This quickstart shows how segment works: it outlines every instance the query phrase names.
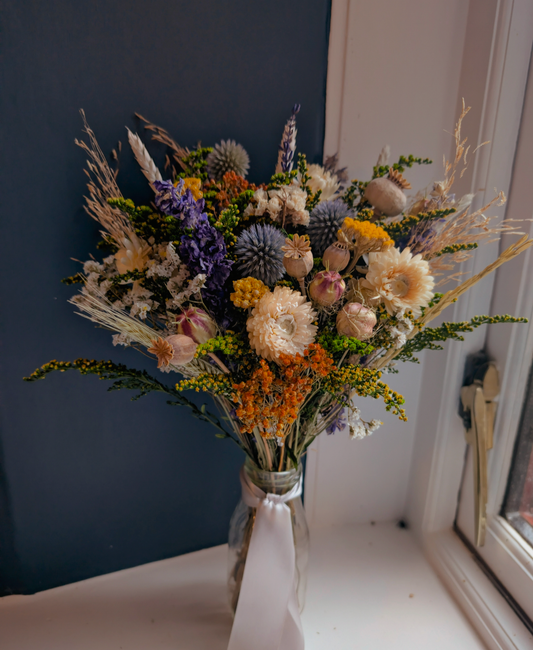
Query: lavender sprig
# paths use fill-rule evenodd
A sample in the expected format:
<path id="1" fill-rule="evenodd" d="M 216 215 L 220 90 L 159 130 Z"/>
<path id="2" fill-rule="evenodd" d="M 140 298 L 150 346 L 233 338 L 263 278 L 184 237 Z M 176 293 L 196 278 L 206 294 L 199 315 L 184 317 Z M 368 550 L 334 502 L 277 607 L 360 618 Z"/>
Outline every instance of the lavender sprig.
<path id="1" fill-rule="evenodd" d="M 296 147 L 296 136 L 297 132 L 296 125 L 296 116 L 301 107 L 300 104 L 294 104 L 291 115 L 285 126 L 278 154 L 278 159 L 275 172 L 277 174 L 291 171 L 293 166 L 294 155 Z"/>

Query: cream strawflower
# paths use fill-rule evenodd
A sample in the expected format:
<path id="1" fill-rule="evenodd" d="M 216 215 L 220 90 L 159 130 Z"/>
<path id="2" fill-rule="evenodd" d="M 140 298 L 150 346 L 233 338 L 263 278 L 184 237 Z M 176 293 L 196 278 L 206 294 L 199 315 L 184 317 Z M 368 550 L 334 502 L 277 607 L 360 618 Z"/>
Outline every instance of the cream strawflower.
<path id="1" fill-rule="evenodd" d="M 124 239 L 120 242 L 123 247 L 119 249 L 115 255 L 116 265 L 118 272 L 122 274 L 136 270 L 143 270 L 147 264 L 151 248 L 146 242 L 139 238 L 134 233 L 130 233 L 129 237 Z"/>
<path id="2" fill-rule="evenodd" d="M 360 284 L 364 287 L 374 290 L 381 296 L 389 314 L 402 313 L 406 310 L 412 310 L 413 314 L 417 315 L 421 314 L 421 307 L 425 307 L 433 297 L 434 278 L 429 275 L 429 265 L 420 254 L 413 256 L 409 248 L 405 248 L 401 253 L 398 249 L 391 247 L 380 252 L 371 252 L 368 256 L 369 260 L 367 276 Z"/>
<path id="3" fill-rule="evenodd" d="M 288 288 L 278 286 L 271 292 L 267 293 L 260 299 L 247 322 L 250 344 L 257 354 L 268 360 L 275 360 L 283 353 L 291 355 L 302 354 L 305 350 L 314 340 L 318 326 L 312 324 L 317 315 L 312 306 L 301 294 Z"/>
<path id="4" fill-rule="evenodd" d="M 336 194 L 340 184 L 337 178 L 337 176 L 326 170 L 321 166 L 317 164 L 313 164 L 308 166 L 308 174 L 311 178 L 308 184 L 313 193 L 315 193 L 319 190 L 321 190 L 320 201 L 331 200 Z"/>

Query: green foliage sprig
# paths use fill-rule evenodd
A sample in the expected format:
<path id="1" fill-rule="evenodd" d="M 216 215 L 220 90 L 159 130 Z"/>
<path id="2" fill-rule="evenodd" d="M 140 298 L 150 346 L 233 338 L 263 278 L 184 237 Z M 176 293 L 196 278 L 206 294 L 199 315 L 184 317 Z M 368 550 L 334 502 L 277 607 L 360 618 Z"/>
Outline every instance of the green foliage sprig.
<path id="1" fill-rule="evenodd" d="M 338 398 L 339 392 L 343 391 L 344 387 L 349 386 L 355 393 L 361 397 L 371 397 L 377 399 L 381 397 L 384 401 L 386 410 L 398 416 L 400 420 L 407 421 L 404 409 L 400 407 L 405 403 L 404 398 L 398 393 L 390 389 L 384 382 L 380 381 L 381 373 L 376 370 L 348 364 L 339 368 L 334 368 L 330 374 L 326 377 L 323 383 L 324 389 L 332 395 Z M 350 404 L 346 399 L 346 406 Z"/>
<path id="2" fill-rule="evenodd" d="M 374 350 L 374 347 L 368 343 L 360 341 L 357 339 L 342 335 L 339 335 L 334 332 L 329 331 L 325 331 L 317 337 L 317 342 L 330 354 L 336 357 L 343 354 L 347 351 L 353 354 L 357 354 L 362 356 L 368 354 Z"/>
<path id="3" fill-rule="evenodd" d="M 456 208 L 449 208 L 420 213 L 416 215 L 408 215 L 400 221 L 386 224 L 387 223 L 380 223 L 381 227 L 385 230 L 390 237 L 395 240 L 407 235 L 411 232 L 414 227 L 425 221 L 431 221 L 447 217 L 447 216 L 456 212 Z"/>
<path id="4" fill-rule="evenodd" d="M 350 184 L 341 198 L 344 202 L 350 209 L 354 209 L 358 202 L 360 206 L 365 202 L 363 198 L 368 182 L 360 181 L 354 178 Z"/>
<path id="5" fill-rule="evenodd" d="M 232 203 L 227 209 L 221 212 L 217 219 L 213 221 L 213 226 L 222 233 L 227 247 L 233 247 L 237 240 L 237 236 L 235 235 L 234 230 L 237 226 L 240 220 L 239 215 L 239 210 L 237 206 Z"/>
<path id="6" fill-rule="evenodd" d="M 79 283 L 84 283 L 85 281 L 85 276 L 81 273 L 76 273 L 75 275 L 64 278 L 60 281 L 64 284 L 68 286 Z"/>
<path id="7" fill-rule="evenodd" d="M 24 381 L 32 382 L 43 379 L 49 374 L 56 371 L 63 372 L 70 370 L 77 370 L 83 375 L 96 375 L 102 380 L 114 381 L 107 391 L 126 389 L 138 391 L 131 399 L 135 401 L 152 392 L 159 392 L 169 395 L 172 399 L 166 402 L 172 406 L 185 406 L 191 410 L 193 416 L 214 426 L 221 432 L 216 437 L 229 438 L 242 448 L 241 443 L 228 432 L 218 417 L 207 410 L 205 404 L 200 407 L 185 397 L 175 388 L 164 385 L 145 371 L 131 369 L 122 364 L 116 364 L 110 361 L 100 361 L 81 358 L 71 362 L 65 362 L 53 360 L 34 371 L 30 376 L 24 378 Z"/>
<path id="8" fill-rule="evenodd" d="M 378 166 L 373 166 L 373 174 L 372 179 L 382 177 L 389 173 L 389 168 L 391 167 L 398 172 L 403 173 L 406 167 L 411 168 L 414 164 L 423 165 L 432 164 L 433 161 L 427 158 L 423 159 L 412 155 L 406 156 L 400 156 L 398 162 L 392 165 Z"/>
<path id="9" fill-rule="evenodd" d="M 120 198 L 107 199 L 109 204 L 120 209 L 122 211 L 127 214 L 136 234 L 147 242 L 152 238 L 157 243 L 178 242 L 181 235 L 181 226 L 179 220 L 153 211 L 152 207 L 146 206 L 135 206 L 132 200 Z"/>
<path id="10" fill-rule="evenodd" d="M 268 185 L 266 190 L 277 189 L 282 186 L 290 185 L 295 178 L 296 178 L 298 174 L 298 169 L 291 170 L 293 171 L 279 173 L 272 176 Z"/>
<path id="11" fill-rule="evenodd" d="M 446 247 L 436 253 L 434 257 L 439 257 L 448 254 L 454 254 L 460 251 L 466 251 L 473 250 L 477 249 L 479 245 L 475 242 L 472 243 L 454 244 Z"/>
<path id="12" fill-rule="evenodd" d="M 181 172 L 177 175 L 177 179 L 184 178 L 199 178 L 203 181 L 208 180 L 207 167 L 207 156 L 213 151 L 213 147 L 203 147 L 199 146 L 182 159 L 184 165 L 186 166 L 183 172 Z"/>
<path id="13" fill-rule="evenodd" d="M 248 347 L 239 335 L 232 331 L 228 330 L 224 335 L 219 336 L 209 339 L 206 343 L 198 345 L 195 356 L 200 357 L 204 356 L 210 353 L 221 352 L 225 355 L 230 356 L 235 356 L 240 357 L 247 353 Z"/>
<path id="14" fill-rule="evenodd" d="M 528 318 L 515 317 L 508 315 L 497 315 L 493 316 L 482 315 L 473 317 L 470 321 L 452 322 L 446 322 L 437 328 L 426 327 L 407 342 L 396 359 L 403 361 L 409 361 L 418 363 L 418 359 L 413 355 L 425 349 L 434 350 L 442 350 L 443 346 L 436 343 L 448 340 L 464 341 L 463 333 L 470 332 L 484 324 L 509 323 L 528 323 Z"/>

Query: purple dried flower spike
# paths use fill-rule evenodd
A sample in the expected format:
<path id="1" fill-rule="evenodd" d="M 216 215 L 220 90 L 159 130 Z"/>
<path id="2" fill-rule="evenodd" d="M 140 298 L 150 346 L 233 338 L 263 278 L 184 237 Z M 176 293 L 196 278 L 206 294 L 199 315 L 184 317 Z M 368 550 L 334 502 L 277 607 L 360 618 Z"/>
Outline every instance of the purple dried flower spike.
<path id="1" fill-rule="evenodd" d="M 295 104 L 292 110 L 291 116 L 285 126 L 279 150 L 277 164 L 275 172 L 276 174 L 286 172 L 292 171 L 294 155 L 296 147 L 296 136 L 297 132 L 296 125 L 296 116 L 301 107 L 300 104 Z"/>

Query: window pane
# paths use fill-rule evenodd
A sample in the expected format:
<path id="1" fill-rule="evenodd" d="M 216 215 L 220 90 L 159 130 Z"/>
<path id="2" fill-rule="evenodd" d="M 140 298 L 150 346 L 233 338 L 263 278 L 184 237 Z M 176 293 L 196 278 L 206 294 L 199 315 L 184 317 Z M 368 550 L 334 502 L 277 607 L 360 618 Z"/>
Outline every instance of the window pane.
<path id="1" fill-rule="evenodd" d="M 510 473 L 506 497 L 502 514 L 517 531 L 533 546 L 533 385 L 531 373 L 524 405 L 520 427 L 515 446 L 514 455 Z"/>

